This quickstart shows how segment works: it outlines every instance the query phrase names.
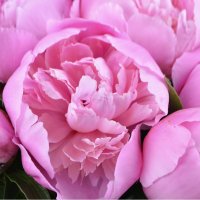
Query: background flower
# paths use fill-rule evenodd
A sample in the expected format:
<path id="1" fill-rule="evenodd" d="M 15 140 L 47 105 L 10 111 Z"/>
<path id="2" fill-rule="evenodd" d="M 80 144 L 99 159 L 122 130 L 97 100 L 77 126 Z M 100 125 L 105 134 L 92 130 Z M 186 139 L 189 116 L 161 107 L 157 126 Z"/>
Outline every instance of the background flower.
<path id="1" fill-rule="evenodd" d="M 87 0 L 75 0 L 73 6 L 71 13 L 71 17 L 81 17 L 105 23 L 115 27 L 121 32 L 128 33 L 131 39 L 146 48 L 151 54 L 166 75 L 171 75 L 171 68 L 175 59 L 180 56 L 184 52 L 193 49 L 200 43 L 200 18 L 199 14 L 200 4 L 198 0 L 193 0 L 189 1 L 183 0 L 143 0 L 145 1 L 129 0 L 124 1 L 116 0 L 97 0 L 93 1 Z"/>
<path id="2" fill-rule="evenodd" d="M 4 92 L 4 99 L 5 105 L 16 131 L 18 139 L 16 139 L 21 149 L 24 168 L 31 175 L 41 184 L 57 192 L 59 198 L 118 198 L 139 178 L 141 166 L 141 157 L 139 132 L 140 124 L 153 125 L 159 121 L 168 112 L 168 94 L 163 75 L 149 54 L 140 46 L 128 40 L 124 39 L 110 27 L 94 22 L 70 19 L 57 24 L 51 29 L 51 33 L 38 43 L 34 50 L 25 56 L 20 67 L 7 83 Z M 18 89 L 14 94 L 12 89 L 15 85 Z"/>
<path id="3" fill-rule="evenodd" d="M 64 17 L 68 17 L 69 9 L 71 4 L 71 0 L 8 0 L 4 0 L 0 2 L 0 72 L 0 82 L 6 82 L 11 75 L 14 71 L 20 64 L 22 58 L 25 53 L 30 49 L 34 47 L 38 40 L 42 38 L 46 34 L 46 30 L 48 23 L 53 20 L 57 21 L 63 19 Z"/>
<path id="4" fill-rule="evenodd" d="M 167 117 L 150 130 L 144 141 L 143 147 L 143 167 L 141 177 L 140 179 L 148 198 L 159 199 L 165 198 L 170 199 L 184 199 L 182 198 L 191 199 L 196 199 L 200 198 L 199 183 L 200 185 L 200 159 L 199 155 L 200 139 L 199 135 L 200 127 L 200 108 L 195 108 L 193 109 L 187 109 L 176 112 Z"/>

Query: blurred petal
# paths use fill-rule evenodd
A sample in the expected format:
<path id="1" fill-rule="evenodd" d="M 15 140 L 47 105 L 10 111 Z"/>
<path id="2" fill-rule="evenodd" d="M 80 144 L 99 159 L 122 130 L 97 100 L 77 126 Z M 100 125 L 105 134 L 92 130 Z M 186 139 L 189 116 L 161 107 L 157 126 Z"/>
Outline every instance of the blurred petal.
<path id="1" fill-rule="evenodd" d="M 19 30 L 17 30 L 13 28 L 0 28 L 0 61 L 1 59 L 0 67 L 1 71 L 0 76 L 0 81 L 5 82 L 6 82 L 15 70 L 19 67 L 21 60 L 25 53 L 29 50 L 34 46 L 36 42 L 36 38 L 30 33 L 25 31 Z"/>
<path id="2" fill-rule="evenodd" d="M 160 19 L 155 17 L 151 17 L 146 15 L 140 14 L 136 14 L 132 16 L 128 22 L 128 32 L 132 40 L 137 43 L 141 45 L 149 51 L 152 56 L 156 61 L 161 68 L 163 72 L 169 74 L 171 69 L 170 70 L 170 65 L 172 64 L 175 57 L 176 39 L 176 37 L 172 29 L 168 26 Z M 149 42 L 152 41 L 154 42 Z"/>

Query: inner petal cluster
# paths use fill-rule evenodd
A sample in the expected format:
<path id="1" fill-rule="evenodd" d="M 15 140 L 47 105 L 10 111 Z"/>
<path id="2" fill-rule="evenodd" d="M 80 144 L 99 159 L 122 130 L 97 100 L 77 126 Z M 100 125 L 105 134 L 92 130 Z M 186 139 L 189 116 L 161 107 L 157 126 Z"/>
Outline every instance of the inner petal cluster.
<path id="1" fill-rule="evenodd" d="M 87 176 L 95 186 L 101 178 L 102 174 L 109 180 L 113 179 L 116 160 L 121 150 L 130 138 L 131 128 L 145 120 L 151 120 L 158 111 L 156 103 L 154 105 L 154 97 L 148 90 L 147 83 L 141 82 L 140 77 L 139 70 L 134 61 L 120 53 L 108 43 L 103 40 L 95 38 L 82 39 L 77 37 L 73 37 L 61 41 L 48 48 L 46 51 L 38 55 L 30 66 L 24 84 L 24 88 L 23 101 L 28 104 L 33 113 L 38 116 L 39 121 L 43 123 L 44 128 L 47 130 L 49 143 L 49 156 L 55 171 L 58 172 L 67 169 L 68 175 L 73 182 L 78 181 L 82 181 Z M 101 50 L 94 49 L 94 43 L 98 43 L 98 46 Z M 142 116 L 138 117 L 138 111 L 142 109 Z"/>

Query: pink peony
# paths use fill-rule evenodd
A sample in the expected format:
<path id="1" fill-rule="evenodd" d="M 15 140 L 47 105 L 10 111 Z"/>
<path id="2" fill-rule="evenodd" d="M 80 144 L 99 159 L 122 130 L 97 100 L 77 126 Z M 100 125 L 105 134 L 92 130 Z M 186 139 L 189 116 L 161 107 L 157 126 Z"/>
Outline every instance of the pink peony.
<path id="1" fill-rule="evenodd" d="M 139 178 L 141 166 L 141 158 L 139 130 L 139 124 L 153 125 L 158 122 L 160 118 L 167 114 L 168 106 L 168 92 L 164 81 L 164 77 L 159 68 L 147 52 L 141 47 L 123 38 L 111 28 L 105 25 L 83 20 L 66 20 L 53 27 L 52 33 L 38 43 L 34 50 L 25 56 L 20 67 L 7 83 L 3 94 L 6 107 L 16 131 L 17 141 L 21 149 L 24 168 L 31 175 L 41 184 L 57 192 L 59 198 L 118 198 Z M 18 88 L 14 93 L 13 88 Z"/>
<path id="2" fill-rule="evenodd" d="M 0 112 L 0 164 L 8 162 L 17 152 L 17 147 L 12 141 L 12 140 L 14 136 L 14 132 L 13 128 L 10 123 L 5 113 L 1 111 Z"/>
<path id="3" fill-rule="evenodd" d="M 197 49 L 191 52 L 184 53 L 179 59 L 177 59 L 172 69 L 172 78 L 174 86 L 177 92 L 178 93 L 184 108 L 196 107 L 200 107 L 200 92 L 199 87 L 200 81 L 199 76 L 200 78 L 200 48 L 197 48 Z"/>
<path id="4" fill-rule="evenodd" d="M 150 130 L 144 141 L 143 158 L 143 167 L 141 177 L 140 179 L 147 197 L 151 199 L 200 199 L 200 192 L 199 188 L 200 182 L 200 121 L 200 108 L 191 108 L 176 112 L 167 117 Z"/>
<path id="5" fill-rule="evenodd" d="M 173 61 L 184 52 L 195 48 L 200 41 L 200 0 L 139 0 L 124 0 L 126 1 L 118 0 L 75 0 L 72 8 L 71 15 L 73 17 L 81 17 L 98 21 L 111 25 L 117 28 L 119 31 L 127 33 L 133 41 L 137 42 L 148 50 L 166 75 L 170 75 Z"/>
<path id="6" fill-rule="evenodd" d="M 0 3 L 0 72 L 0 82 L 6 82 L 10 76 L 19 65 L 21 60 L 24 55 L 29 49 L 33 48 L 37 41 L 45 35 L 46 35 L 46 27 L 50 21 L 55 20 L 60 20 L 68 16 L 71 0 L 1 0 Z"/>

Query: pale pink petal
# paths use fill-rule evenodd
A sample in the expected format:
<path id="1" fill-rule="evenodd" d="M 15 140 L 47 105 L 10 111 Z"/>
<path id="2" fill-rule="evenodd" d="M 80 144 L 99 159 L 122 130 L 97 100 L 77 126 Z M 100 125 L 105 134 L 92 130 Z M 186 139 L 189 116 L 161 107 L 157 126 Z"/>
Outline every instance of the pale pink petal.
<path id="1" fill-rule="evenodd" d="M 98 123 L 98 130 L 104 133 L 111 134 L 122 134 L 122 133 L 127 131 L 126 127 L 117 122 L 113 121 L 114 120 L 109 120 L 105 118 L 101 118 Z"/>
<path id="2" fill-rule="evenodd" d="M 115 111 L 115 105 L 113 101 L 113 94 L 111 92 L 107 91 L 105 87 L 102 87 L 92 96 L 90 105 L 89 106 L 94 110 L 96 114 L 100 117 L 111 119 L 113 118 Z"/>
<path id="3" fill-rule="evenodd" d="M 67 111 L 66 117 L 67 121 L 71 128 L 79 132 L 89 132 L 93 131 L 97 129 L 97 125 L 98 125 L 99 118 L 93 110 L 85 107 L 77 107 L 74 103 L 70 103 L 68 109 L 68 113 Z"/>

